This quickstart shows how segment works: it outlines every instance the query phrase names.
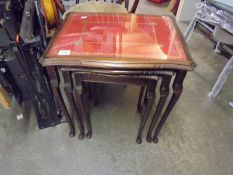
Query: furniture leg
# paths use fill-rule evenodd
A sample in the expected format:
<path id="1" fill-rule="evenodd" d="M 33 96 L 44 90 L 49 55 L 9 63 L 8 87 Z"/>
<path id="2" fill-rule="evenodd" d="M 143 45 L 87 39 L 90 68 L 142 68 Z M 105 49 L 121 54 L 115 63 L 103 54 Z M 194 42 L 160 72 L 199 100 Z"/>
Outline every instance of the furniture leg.
<path id="1" fill-rule="evenodd" d="M 219 54 L 221 53 L 220 47 L 221 43 L 222 42 L 218 41 L 215 47 L 214 52 L 214 53 Z"/>
<path id="2" fill-rule="evenodd" d="M 147 93 L 148 93 L 147 87 L 146 86 L 143 93 L 142 91 L 142 98 L 144 94 L 143 102 L 142 100 L 141 104 L 143 104 L 142 106 L 142 110 L 144 106 L 146 106 L 148 101 L 146 97 L 147 97 Z"/>
<path id="3" fill-rule="evenodd" d="M 70 72 L 66 71 L 63 71 L 61 72 L 64 80 L 64 90 L 68 99 L 69 103 L 75 119 L 79 128 L 80 132 L 79 137 L 79 139 L 83 139 L 85 135 L 85 132 L 83 124 L 78 112 L 78 110 L 75 104 L 73 95 L 72 90 L 72 88 L 73 90 L 70 76 Z"/>
<path id="4" fill-rule="evenodd" d="M 98 95 L 97 88 L 97 83 L 92 83 L 92 90 L 93 98 L 93 102 L 94 106 L 97 106 L 99 102 L 98 100 L 98 96 L 97 93 Z"/>
<path id="5" fill-rule="evenodd" d="M 233 55 L 231 58 L 226 64 L 219 76 L 218 79 L 212 89 L 210 93 L 209 92 L 209 97 L 214 98 L 216 97 L 222 88 L 230 73 L 232 72 L 233 68 Z"/>
<path id="6" fill-rule="evenodd" d="M 84 96 L 83 91 L 81 74 L 74 73 L 73 72 L 72 77 L 74 84 L 74 92 L 76 100 L 77 106 L 79 106 L 80 110 L 80 114 L 82 118 L 85 123 L 87 128 L 87 132 L 86 136 L 87 138 L 91 138 L 92 136 L 92 131 L 91 122 L 89 118 L 91 116 L 88 116 L 87 111 L 86 111 L 83 99 Z"/>
<path id="7" fill-rule="evenodd" d="M 167 98 L 169 94 L 169 86 L 171 81 L 171 77 L 173 76 L 164 76 L 161 84 L 160 91 L 160 99 L 157 107 L 152 120 L 150 125 L 149 128 L 146 140 L 150 143 L 153 139 L 152 138 L 152 132 L 157 122 L 163 108 L 166 102 Z"/>
<path id="8" fill-rule="evenodd" d="M 97 92 L 97 84 L 93 82 L 85 82 L 84 84 L 86 88 L 88 96 L 88 99 L 93 99 L 93 102 L 94 106 L 97 106 L 99 102 L 98 103 Z"/>
<path id="9" fill-rule="evenodd" d="M 143 102 L 143 105 L 146 105 L 148 101 L 149 100 L 145 97 L 147 97 L 148 89 L 146 87 L 145 94 Z"/>
<path id="10" fill-rule="evenodd" d="M 70 117 L 64 102 L 62 98 L 61 91 L 60 93 L 59 87 L 58 76 L 55 68 L 54 67 L 51 67 L 47 68 L 48 73 L 50 81 L 49 80 L 51 88 L 54 99 L 54 100 L 58 106 L 59 106 L 64 116 L 65 117 L 70 129 L 69 134 L 70 137 L 73 137 L 75 134 L 75 130 L 71 117 Z"/>
<path id="11" fill-rule="evenodd" d="M 143 96 L 145 90 L 145 86 L 142 86 L 140 90 L 138 102 L 137 107 L 138 112 L 141 112 L 142 110 L 142 103 L 141 105 Z"/>
<path id="12" fill-rule="evenodd" d="M 197 17 L 194 17 L 190 23 L 187 30 L 186 31 L 184 35 L 185 40 L 187 41 L 185 42 L 188 42 L 190 38 L 197 23 Z"/>
<path id="13" fill-rule="evenodd" d="M 91 83 L 90 82 L 86 82 L 84 83 L 83 83 L 85 90 L 86 92 L 87 90 L 88 98 L 89 99 L 91 100 L 93 96 L 91 88 Z"/>
<path id="14" fill-rule="evenodd" d="M 143 115 L 141 123 L 139 128 L 138 133 L 136 140 L 136 143 L 141 144 L 142 142 L 142 133 L 145 126 L 146 122 L 147 121 L 153 105 L 155 98 L 155 88 L 157 84 L 157 81 L 152 81 L 150 86 L 147 87 L 147 90 L 146 97 L 145 97 L 147 101 L 146 109 Z"/>
<path id="15" fill-rule="evenodd" d="M 186 75 L 187 71 L 184 71 L 180 70 L 178 71 L 177 71 L 175 79 L 173 83 L 173 94 L 171 99 L 161 119 L 155 131 L 153 139 L 153 142 L 156 143 L 158 142 L 158 135 L 164 124 L 170 113 L 177 102 L 179 98 L 182 93 L 183 87 L 183 82 Z"/>

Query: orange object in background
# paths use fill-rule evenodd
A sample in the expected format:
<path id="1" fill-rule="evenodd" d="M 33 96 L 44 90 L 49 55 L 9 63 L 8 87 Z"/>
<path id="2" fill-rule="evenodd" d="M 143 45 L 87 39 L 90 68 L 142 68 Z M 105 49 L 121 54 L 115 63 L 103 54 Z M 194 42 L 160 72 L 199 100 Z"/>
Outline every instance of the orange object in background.
<path id="1" fill-rule="evenodd" d="M 169 0 L 149 0 L 149 1 L 157 3 L 160 3 L 168 1 Z"/>
<path id="2" fill-rule="evenodd" d="M 55 0 L 42 0 L 40 1 L 42 9 L 44 14 L 46 26 L 46 33 L 49 34 L 53 33 L 60 24 L 60 19 L 58 9 L 56 5 L 56 4 Z"/>

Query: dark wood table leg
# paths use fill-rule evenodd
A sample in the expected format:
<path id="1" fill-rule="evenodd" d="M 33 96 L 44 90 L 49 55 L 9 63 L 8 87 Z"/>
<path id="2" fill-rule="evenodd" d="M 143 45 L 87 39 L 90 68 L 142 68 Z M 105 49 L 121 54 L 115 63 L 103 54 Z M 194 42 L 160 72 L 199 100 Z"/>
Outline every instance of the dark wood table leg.
<path id="1" fill-rule="evenodd" d="M 145 126 L 146 122 L 147 121 L 153 105 L 155 98 L 155 90 L 157 83 L 157 81 L 151 81 L 151 85 L 147 87 L 146 97 L 145 97 L 147 102 L 146 105 L 146 109 L 143 115 L 140 126 L 138 131 L 137 140 L 136 138 L 136 143 L 141 144 L 142 142 L 142 133 Z"/>
<path id="2" fill-rule="evenodd" d="M 91 83 L 89 82 L 84 82 L 83 84 L 84 88 L 88 95 L 88 99 L 90 99 L 90 101 L 93 97 L 93 96 L 91 88 Z"/>
<path id="3" fill-rule="evenodd" d="M 82 120 L 78 112 L 78 110 L 75 104 L 74 100 L 72 84 L 70 74 L 70 72 L 66 71 L 61 71 L 62 77 L 63 75 L 64 83 L 64 90 L 68 99 L 69 103 L 75 119 L 79 128 L 80 132 L 79 137 L 79 139 L 83 139 L 85 135 L 85 132 Z"/>
<path id="4" fill-rule="evenodd" d="M 145 89 L 145 86 L 142 86 L 140 89 L 139 97 L 137 107 L 137 111 L 140 112 L 141 112 L 143 107 L 142 106 L 142 100 Z"/>
<path id="5" fill-rule="evenodd" d="M 73 73 L 72 75 L 72 79 L 74 84 L 74 93 L 77 105 L 78 107 L 79 105 L 80 113 L 80 114 L 82 118 L 86 125 L 87 131 L 86 137 L 89 138 L 93 137 L 92 136 L 92 129 L 91 125 L 90 116 L 87 112 L 87 108 L 86 110 L 85 106 L 83 90 L 82 80 L 81 76 L 83 75 L 77 73 Z"/>
<path id="6" fill-rule="evenodd" d="M 70 137 L 73 137 L 75 134 L 75 130 L 73 122 L 68 112 L 62 97 L 59 87 L 59 77 L 58 75 L 55 67 L 48 67 L 47 70 L 49 76 L 49 80 L 53 96 L 54 100 L 61 110 L 64 116 L 65 117 L 70 129 L 69 134 Z"/>
<path id="7" fill-rule="evenodd" d="M 145 95 L 143 101 L 143 105 L 146 105 L 148 101 L 147 96 L 148 90 L 149 89 L 145 88 Z"/>
<path id="8" fill-rule="evenodd" d="M 99 101 L 98 102 L 97 87 L 97 83 L 93 82 L 86 82 L 84 83 L 85 87 L 86 91 L 87 91 L 88 97 L 91 101 L 92 98 L 93 102 L 93 105 L 96 106 L 98 105 Z"/>
<path id="9" fill-rule="evenodd" d="M 152 138 L 152 132 L 156 124 L 158 119 L 165 104 L 168 96 L 169 94 L 169 87 L 171 80 L 171 76 L 169 76 L 165 75 L 163 78 L 160 88 L 160 97 L 159 102 L 153 117 L 150 125 L 149 128 L 147 135 L 147 139 L 146 137 L 147 142 L 151 143 L 153 139 Z"/>
<path id="10" fill-rule="evenodd" d="M 158 135 L 164 124 L 170 113 L 177 102 L 182 93 L 183 89 L 183 82 L 185 77 L 187 73 L 187 71 L 184 71 L 178 70 L 176 74 L 175 81 L 174 79 L 173 86 L 173 94 L 171 99 L 161 119 L 156 129 L 153 137 L 153 141 L 154 143 L 158 143 Z"/>
<path id="11" fill-rule="evenodd" d="M 91 84 L 91 88 L 93 96 L 93 105 L 96 106 L 99 104 L 98 97 L 97 86 L 97 82 L 96 84 L 95 82 Z"/>

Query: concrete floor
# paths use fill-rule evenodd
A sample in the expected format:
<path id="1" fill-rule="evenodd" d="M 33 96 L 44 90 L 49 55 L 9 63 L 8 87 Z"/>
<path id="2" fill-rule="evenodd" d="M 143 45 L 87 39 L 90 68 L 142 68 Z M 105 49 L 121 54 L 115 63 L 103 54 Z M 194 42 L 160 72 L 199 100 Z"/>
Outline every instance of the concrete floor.
<path id="1" fill-rule="evenodd" d="M 9 175 L 32 175 L 51 174 L 61 175 L 65 174 L 92 175 L 149 175 L 153 174 L 158 175 L 167 175 L 171 174 L 176 175 L 233 175 L 233 109 L 228 106 L 228 102 L 233 99 L 232 87 L 233 85 L 233 76 L 230 76 L 222 91 L 216 99 L 212 100 L 208 98 L 208 93 L 216 80 L 220 72 L 227 60 L 223 57 L 213 53 L 213 44 L 199 32 L 195 32 L 192 37 L 188 45 L 192 56 L 198 66 L 195 71 L 188 74 L 185 82 L 183 95 L 167 121 L 160 135 L 158 144 L 149 144 L 144 141 L 140 146 L 135 143 L 136 133 L 139 123 L 139 116 L 136 111 L 136 102 L 139 89 L 133 86 L 127 86 L 127 88 L 112 86 L 105 89 L 106 93 L 101 97 L 102 101 L 98 107 L 92 109 L 92 119 L 94 134 L 92 139 L 80 141 L 77 137 L 72 138 L 68 137 L 68 126 L 64 124 L 46 129 L 42 130 L 38 129 L 33 112 L 32 110 L 30 117 L 26 117 L 18 121 L 15 116 L 21 112 L 20 108 L 15 102 L 11 110 L 6 110 L 0 109 L 0 174 Z M 145 1 L 140 1 L 138 13 L 151 14 L 168 14 L 164 6 L 156 6 L 149 2 Z M 188 26 L 183 24 L 178 24 L 183 32 Z"/>

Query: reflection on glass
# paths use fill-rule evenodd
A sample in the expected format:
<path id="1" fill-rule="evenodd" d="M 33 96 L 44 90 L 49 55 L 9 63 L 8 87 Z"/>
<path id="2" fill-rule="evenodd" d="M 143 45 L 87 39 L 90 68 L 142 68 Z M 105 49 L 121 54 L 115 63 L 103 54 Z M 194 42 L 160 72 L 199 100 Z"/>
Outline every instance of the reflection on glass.
<path id="1" fill-rule="evenodd" d="M 82 56 L 105 57 L 112 58 L 110 57 L 124 58 L 147 59 L 170 60 L 179 60 L 184 61 L 187 59 L 184 52 L 178 35 L 170 17 L 134 15 L 104 14 L 81 14 L 75 13 L 70 15 L 53 42 L 48 54 L 49 57 L 54 57 L 59 56 L 58 54 L 60 50 L 70 50 L 70 56 Z"/>

